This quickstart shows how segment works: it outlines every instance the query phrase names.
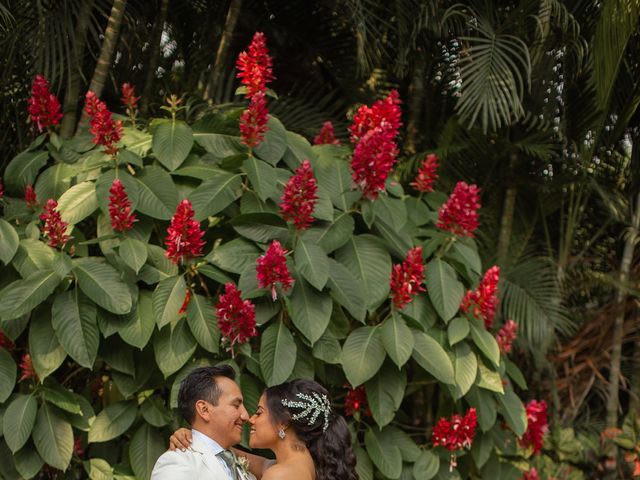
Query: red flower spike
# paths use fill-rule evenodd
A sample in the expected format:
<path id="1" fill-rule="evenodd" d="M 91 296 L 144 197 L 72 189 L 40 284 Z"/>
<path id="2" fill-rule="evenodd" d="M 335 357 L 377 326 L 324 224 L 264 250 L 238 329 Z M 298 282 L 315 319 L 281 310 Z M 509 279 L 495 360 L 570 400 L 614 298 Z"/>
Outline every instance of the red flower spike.
<path id="1" fill-rule="evenodd" d="M 19 367 L 21 371 L 21 378 L 17 381 L 21 382 L 25 380 L 32 379 L 37 380 L 37 375 L 33 366 L 31 357 L 29 353 L 25 353 L 22 357 Z"/>
<path id="2" fill-rule="evenodd" d="M 252 97 L 248 108 L 242 114 L 240 118 L 240 130 L 243 143 L 250 148 L 254 148 L 260 144 L 264 138 L 264 136 L 268 130 L 268 114 L 266 98 L 264 92 L 258 92 Z"/>
<path id="3" fill-rule="evenodd" d="M 109 206 L 109 212 L 112 229 L 117 232 L 122 232 L 127 231 L 133 228 L 133 224 L 136 220 L 136 215 L 131 212 L 131 202 L 128 197 L 124 186 L 119 179 L 115 179 L 110 187 Z"/>
<path id="4" fill-rule="evenodd" d="M 14 343 L 11 340 L 1 329 L 0 332 L 0 348 L 3 348 L 9 351 L 12 351 L 15 347 Z"/>
<path id="5" fill-rule="evenodd" d="M 1 200 L 4 196 L 4 186 L 2 178 L 0 178 L 0 198 Z"/>
<path id="6" fill-rule="evenodd" d="M 340 141 L 335 137 L 334 129 L 333 125 L 331 121 L 326 121 L 321 128 L 319 132 L 314 139 L 314 145 L 321 145 L 325 144 L 336 145 L 340 145 Z"/>
<path id="7" fill-rule="evenodd" d="M 479 227 L 478 216 L 478 209 L 480 208 L 479 195 L 479 188 L 475 185 L 469 185 L 462 181 L 457 183 L 447 202 L 440 207 L 438 214 L 438 219 L 436 226 L 441 229 L 448 231 L 458 236 L 467 237 L 474 237 L 473 232 Z"/>
<path id="8" fill-rule="evenodd" d="M 264 34 L 256 31 L 248 50 L 241 53 L 238 58 L 236 64 L 238 71 L 237 78 L 240 78 L 242 83 L 247 89 L 246 97 L 251 99 L 258 93 L 265 93 L 266 89 L 266 84 L 274 79 L 272 71 L 272 60 L 269 55 Z"/>
<path id="9" fill-rule="evenodd" d="M 436 172 L 439 166 L 437 154 L 428 154 L 427 157 L 422 163 L 414 182 L 410 183 L 410 185 L 420 192 L 434 192 L 433 184 L 439 177 Z"/>
<path id="10" fill-rule="evenodd" d="M 544 435 L 548 430 L 548 422 L 547 405 L 545 401 L 531 400 L 526 406 L 526 411 L 528 423 L 526 432 L 520 440 L 520 443 L 523 448 L 533 447 L 533 455 L 540 453 L 543 446 L 543 439 Z"/>
<path id="11" fill-rule="evenodd" d="M 135 87 L 128 83 L 123 83 L 121 89 L 122 95 L 121 99 L 122 103 L 126 108 L 127 110 L 132 112 L 137 109 L 137 104 L 140 98 L 139 96 L 135 96 Z"/>
<path id="12" fill-rule="evenodd" d="M 176 264 L 182 263 L 184 260 L 194 258 L 200 256 L 205 243 L 202 238 L 205 232 L 200 229 L 200 223 L 194 219 L 194 213 L 191 202 L 185 199 L 179 204 L 167 230 L 167 236 L 165 240 L 165 244 L 167 248 L 166 256 Z"/>
<path id="13" fill-rule="evenodd" d="M 511 352 L 513 343 L 517 337 L 517 332 L 518 326 L 516 322 L 512 320 L 508 320 L 501 328 L 496 336 L 496 340 L 498 344 L 501 354 L 507 355 Z"/>
<path id="14" fill-rule="evenodd" d="M 216 309 L 216 316 L 219 328 L 222 334 L 224 340 L 228 342 L 232 348 L 235 343 L 241 344 L 245 343 L 258 334 L 256 327 L 255 314 L 255 306 L 248 300 L 242 300 L 241 295 L 241 291 L 237 290 L 233 283 L 229 282 L 225 286 L 225 293 L 220 295 Z"/>
<path id="15" fill-rule="evenodd" d="M 114 121 L 111 112 L 107 109 L 106 104 L 99 99 L 94 92 L 88 91 L 85 98 L 85 112 L 90 118 L 89 122 L 90 126 L 90 133 L 93 134 L 93 144 L 105 146 L 104 153 L 111 155 L 117 154 L 118 150 L 117 144 L 122 137 L 122 121 Z"/>
<path id="16" fill-rule="evenodd" d="M 46 78 L 41 75 L 37 75 L 34 79 L 32 85 L 31 96 L 29 100 L 28 112 L 30 115 L 31 121 L 35 123 L 39 131 L 52 126 L 58 125 L 62 117 L 60 103 L 55 95 L 52 94 L 49 89 L 49 84 Z"/>
<path id="17" fill-rule="evenodd" d="M 73 450 L 74 454 L 80 458 L 84 457 L 85 451 L 82 445 L 82 440 L 79 436 L 74 439 L 74 445 Z"/>
<path id="18" fill-rule="evenodd" d="M 178 314 L 184 314 L 186 311 L 190 302 L 192 295 L 191 289 L 187 289 L 185 295 L 182 306 L 180 308 Z"/>
<path id="19" fill-rule="evenodd" d="M 37 207 L 38 203 L 36 194 L 35 190 L 32 185 L 29 184 L 25 189 L 24 199 L 25 199 L 27 206 L 27 207 L 32 209 Z"/>
<path id="20" fill-rule="evenodd" d="M 529 471 L 523 473 L 522 480 L 540 480 L 539 474 L 538 473 L 536 469 L 532 467 Z"/>
<path id="21" fill-rule="evenodd" d="M 359 411 L 364 415 L 370 417 L 372 414 L 368 404 L 365 386 L 362 385 L 354 389 L 349 389 L 345 398 L 344 410 L 345 416 L 352 416 Z"/>
<path id="22" fill-rule="evenodd" d="M 380 191 L 384 191 L 386 180 L 391 172 L 399 152 L 395 141 L 400 125 L 400 119 L 401 111 L 399 106 L 400 102 L 397 91 L 393 90 L 386 99 L 375 102 L 372 107 L 362 106 L 354 117 L 353 123 L 350 128 L 351 140 L 356 146 L 351 160 L 352 180 L 362 191 L 364 196 L 373 200 L 377 197 Z"/>
<path id="23" fill-rule="evenodd" d="M 277 298 L 276 284 L 280 283 L 283 291 L 286 292 L 292 287 L 293 280 L 286 264 L 285 251 L 278 240 L 274 240 L 269 247 L 265 254 L 259 257 L 256 262 L 256 268 L 258 284 L 260 288 L 267 288 L 271 290 L 272 298 L 274 302 Z"/>
<path id="24" fill-rule="evenodd" d="M 283 217 L 286 221 L 292 222 L 297 230 L 304 230 L 310 227 L 314 220 L 312 217 L 317 201 L 317 183 L 308 160 L 304 160 L 304 162 L 296 169 L 295 173 L 288 181 L 284 188 L 284 192 L 281 198 L 280 210 Z"/>
<path id="25" fill-rule="evenodd" d="M 477 423 L 476 408 L 470 408 L 463 418 L 460 414 L 453 414 L 449 419 L 442 417 L 433 428 L 432 441 L 434 446 L 442 446 L 451 452 L 450 471 L 456 467 L 456 456 L 454 452 L 465 448 L 470 449 L 476 432 Z"/>
<path id="26" fill-rule="evenodd" d="M 38 217 L 45 223 L 41 228 L 43 235 L 48 238 L 48 245 L 54 248 L 63 247 L 68 241 L 70 237 L 65 234 L 68 224 L 61 219 L 61 215 L 57 210 L 58 203 L 54 200 L 50 198 L 44 206 L 44 212 Z"/>
<path id="27" fill-rule="evenodd" d="M 487 270 L 476 291 L 467 291 L 461 303 L 460 308 L 465 313 L 470 311 L 477 318 L 483 320 L 486 328 L 488 329 L 492 326 L 495 316 L 498 303 L 498 291 L 499 275 L 500 271 L 499 267 L 495 265 Z"/>
<path id="28" fill-rule="evenodd" d="M 396 309 L 402 309 L 421 291 L 426 291 L 422 284 L 424 277 L 424 266 L 422 256 L 422 247 L 416 247 L 409 250 L 405 259 L 402 264 L 395 264 L 392 269 L 390 286 L 393 304 Z"/>

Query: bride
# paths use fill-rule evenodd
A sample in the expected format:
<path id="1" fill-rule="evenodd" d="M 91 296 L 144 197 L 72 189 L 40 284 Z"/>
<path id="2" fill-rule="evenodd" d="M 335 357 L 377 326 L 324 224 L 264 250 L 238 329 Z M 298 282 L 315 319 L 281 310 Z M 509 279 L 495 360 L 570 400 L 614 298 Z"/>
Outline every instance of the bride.
<path id="1" fill-rule="evenodd" d="M 298 379 L 265 389 L 260 399 L 257 410 L 249 420 L 251 426 L 249 444 L 251 448 L 270 449 L 276 456 L 275 462 L 233 448 L 234 452 L 238 457 L 245 457 L 249 462 L 249 470 L 260 480 L 359 480 L 355 471 L 355 458 L 351 445 L 351 436 L 343 417 L 333 412 L 326 389 L 316 382 L 303 379 Z M 170 449 L 190 447 L 191 431 L 183 428 L 175 432 L 170 439 Z"/>

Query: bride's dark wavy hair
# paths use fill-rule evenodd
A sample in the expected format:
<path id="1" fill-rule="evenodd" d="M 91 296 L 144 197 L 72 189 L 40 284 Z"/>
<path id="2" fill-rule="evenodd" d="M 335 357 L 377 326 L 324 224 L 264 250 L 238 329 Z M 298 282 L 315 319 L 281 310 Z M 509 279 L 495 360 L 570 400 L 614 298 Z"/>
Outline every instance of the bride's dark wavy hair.
<path id="1" fill-rule="evenodd" d="M 298 437 L 307 447 L 313 459 L 316 473 L 316 480 L 358 480 L 355 468 L 356 462 L 351 443 L 351 435 L 344 418 L 332 410 L 329 416 L 327 429 L 324 431 L 325 418 L 323 414 L 319 414 L 313 423 L 309 424 L 310 416 L 294 420 L 292 416 L 299 413 L 299 409 L 284 406 L 282 400 L 297 402 L 302 400 L 296 396 L 299 392 L 308 395 L 315 393 L 329 397 L 327 390 L 315 381 L 301 379 L 297 379 L 265 389 L 266 402 L 270 417 L 274 424 L 284 424 L 294 429 Z"/>

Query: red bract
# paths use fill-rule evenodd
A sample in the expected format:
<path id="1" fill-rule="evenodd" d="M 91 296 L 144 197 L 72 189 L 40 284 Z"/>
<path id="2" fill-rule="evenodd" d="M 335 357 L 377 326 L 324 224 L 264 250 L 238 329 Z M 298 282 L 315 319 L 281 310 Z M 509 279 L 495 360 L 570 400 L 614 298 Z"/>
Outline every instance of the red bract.
<path id="1" fill-rule="evenodd" d="M 80 437 L 76 437 L 74 440 L 74 445 L 73 450 L 74 454 L 81 458 L 83 457 L 85 453 L 84 449 L 82 445 L 82 441 Z"/>
<path id="2" fill-rule="evenodd" d="M 439 166 L 437 154 L 429 154 L 426 159 L 422 163 L 415 180 L 410 185 L 420 192 L 433 192 L 433 184 L 438 177 L 436 171 Z"/>
<path id="3" fill-rule="evenodd" d="M 37 382 L 37 375 L 33 366 L 31 357 L 29 353 L 25 353 L 22 357 L 19 367 L 21 371 L 21 376 L 19 382 L 30 379 L 35 379 Z"/>
<path id="4" fill-rule="evenodd" d="M 321 128 L 319 132 L 314 139 L 314 144 L 317 145 L 328 144 L 337 145 L 341 144 L 339 140 L 335 138 L 334 128 L 332 122 L 326 121 Z"/>
<path id="5" fill-rule="evenodd" d="M 187 289 L 185 295 L 183 302 L 180 308 L 178 313 L 180 314 L 184 314 L 186 312 L 192 296 L 192 291 L 189 289 Z"/>
<path id="6" fill-rule="evenodd" d="M 518 326 L 516 322 L 512 320 L 508 320 L 501 328 L 496 336 L 496 340 L 498 344 L 500 350 L 502 354 L 506 355 L 511 352 L 513 343 L 517 337 L 517 332 Z"/>
<path id="7" fill-rule="evenodd" d="M 465 448 L 470 449 L 476 432 L 477 423 L 476 408 L 470 408 L 463 418 L 460 414 L 454 414 L 448 419 L 442 417 L 433 428 L 432 441 L 434 446 L 442 446 L 451 452 L 450 470 L 456 467 L 456 460 L 455 451 Z"/>
<path id="8" fill-rule="evenodd" d="M 180 263 L 187 259 L 194 258 L 200 256 L 205 243 L 202 238 L 205 232 L 200 229 L 200 223 L 194 219 L 194 213 L 191 202 L 185 199 L 179 204 L 167 230 L 167 236 L 165 239 L 165 244 L 167 248 L 166 256 L 176 264 Z"/>
<path id="9" fill-rule="evenodd" d="M 3 348 L 9 351 L 13 350 L 15 346 L 13 342 L 6 335 L 1 329 L 0 332 L 0 348 Z"/>
<path id="10" fill-rule="evenodd" d="M 49 89 L 49 85 L 47 79 L 41 75 L 37 75 L 34 79 L 32 86 L 31 95 L 29 101 L 28 112 L 32 121 L 36 124 L 39 131 L 51 126 L 58 125 L 62 117 L 60 104 L 56 96 L 51 93 Z"/>
<path id="11" fill-rule="evenodd" d="M 288 181 L 284 188 L 284 192 L 281 198 L 280 210 L 283 217 L 286 221 L 292 222 L 297 230 L 305 230 L 311 225 L 314 219 L 312 217 L 317 199 L 317 183 L 308 160 L 304 160 L 304 162 L 296 169 L 295 173 Z"/>
<path id="12" fill-rule="evenodd" d="M 479 188 L 475 185 L 469 185 L 462 181 L 457 183 L 447 202 L 441 206 L 438 215 L 437 227 L 450 232 L 456 235 L 466 237 L 474 237 L 473 232 L 479 227 L 478 216 L 478 209 L 480 208 L 479 195 Z"/>
<path id="13" fill-rule="evenodd" d="M 241 53 L 238 58 L 236 64 L 238 71 L 237 78 L 241 78 L 241 82 L 247 89 L 246 97 L 251 98 L 257 93 L 264 93 L 266 89 L 266 84 L 274 79 L 272 71 L 272 60 L 269 55 L 264 34 L 256 31 L 248 50 Z"/>
<path id="14" fill-rule="evenodd" d="M 350 128 L 351 141 L 356 144 L 351 162 L 352 180 L 363 192 L 364 197 L 375 199 L 380 191 L 384 191 L 386 181 L 395 163 L 398 151 L 395 141 L 400 125 L 400 119 L 401 111 L 399 106 L 400 102 L 397 91 L 393 90 L 386 99 L 375 102 L 372 107 L 362 106 L 355 115 L 353 123 Z"/>
<path id="15" fill-rule="evenodd" d="M 101 145 L 105 147 L 104 152 L 109 155 L 115 155 L 118 151 L 117 144 L 122 137 L 122 122 L 113 120 L 111 112 L 107 109 L 106 104 L 99 99 L 94 92 L 90 91 L 86 93 L 85 102 L 85 112 L 90 118 L 90 133 L 93 134 L 93 143 L 97 145 Z"/>
<path id="16" fill-rule="evenodd" d="M 28 185 L 25 189 L 24 199 L 25 199 L 28 208 L 34 208 L 38 206 L 38 203 L 36 193 L 32 185 Z"/>
<path id="17" fill-rule="evenodd" d="M 254 148 L 261 143 L 265 134 L 268 130 L 268 112 L 266 104 L 266 97 L 264 93 L 260 92 L 254 95 L 251 100 L 248 109 L 244 110 L 240 118 L 240 129 L 243 143 L 250 148 Z"/>
<path id="18" fill-rule="evenodd" d="M 246 342 L 251 338 L 257 335 L 255 316 L 255 306 L 248 300 L 242 300 L 241 295 L 241 291 L 237 290 L 233 283 L 229 282 L 225 286 L 225 293 L 220 295 L 216 309 L 216 316 L 219 328 L 224 339 L 232 346 L 237 343 L 241 344 Z"/>
<path id="19" fill-rule="evenodd" d="M 2 178 L 0 178 L 0 199 L 2 199 L 4 195 L 4 186 Z"/>
<path id="20" fill-rule="evenodd" d="M 110 187 L 109 206 L 109 211 L 112 229 L 117 232 L 123 232 L 133 228 L 133 224 L 136 220 L 136 215 L 131 212 L 131 202 L 128 197 L 124 186 L 119 179 L 115 179 Z"/>
<path id="21" fill-rule="evenodd" d="M 424 266 L 422 256 L 422 247 L 416 247 L 409 250 L 405 259 L 402 264 L 395 264 L 392 269 L 390 286 L 393 304 L 395 308 L 400 309 L 404 308 L 419 292 L 426 289 L 421 285 L 424 280 Z"/>
<path id="22" fill-rule="evenodd" d="M 135 96 L 135 87 L 128 83 L 123 83 L 121 89 L 122 95 L 121 100 L 128 112 L 129 110 L 132 112 L 137 108 L 137 104 L 140 98 L 139 96 Z"/>
<path id="23" fill-rule="evenodd" d="M 65 233 L 69 223 L 62 221 L 60 214 L 57 210 L 58 203 L 53 199 L 49 199 L 44 207 L 44 212 L 38 217 L 45 223 L 41 228 L 43 235 L 48 238 L 48 243 L 50 246 L 55 248 L 62 247 L 66 244 L 70 237 Z"/>
<path id="24" fill-rule="evenodd" d="M 483 320 L 486 328 L 489 329 L 492 325 L 495 316 L 498 303 L 498 287 L 500 270 L 498 266 L 494 266 L 487 270 L 477 289 L 473 291 L 467 291 L 461 303 L 460 308 L 465 313 L 470 311 L 476 318 Z"/>
<path id="25" fill-rule="evenodd" d="M 286 264 L 285 251 L 278 240 L 274 240 L 269 247 L 265 254 L 259 257 L 256 262 L 257 279 L 260 288 L 270 288 L 273 301 L 277 298 L 276 284 L 280 283 L 283 291 L 286 292 L 292 287 L 293 280 Z"/>
<path id="26" fill-rule="evenodd" d="M 538 453 L 542 450 L 543 444 L 543 438 L 548 429 L 547 403 L 544 401 L 531 400 L 526 406 L 527 419 L 528 423 L 526 431 L 519 443 L 525 448 L 532 447 L 534 455 Z"/>
<path id="27" fill-rule="evenodd" d="M 524 472 L 522 479 L 523 480 L 540 480 L 539 474 L 538 473 L 536 469 L 532 467 L 528 472 Z"/>
<path id="28" fill-rule="evenodd" d="M 354 389 L 350 389 L 345 397 L 344 412 L 346 416 L 352 416 L 359 411 L 366 416 L 371 416 L 371 412 L 368 404 L 366 392 L 364 385 L 362 385 Z"/>

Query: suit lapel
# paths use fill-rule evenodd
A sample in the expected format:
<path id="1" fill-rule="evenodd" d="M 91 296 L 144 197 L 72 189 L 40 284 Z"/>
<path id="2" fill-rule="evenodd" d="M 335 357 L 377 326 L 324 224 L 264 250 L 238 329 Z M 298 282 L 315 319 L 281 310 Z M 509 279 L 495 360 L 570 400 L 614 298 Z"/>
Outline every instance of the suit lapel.
<path id="1" fill-rule="evenodd" d="M 210 471 L 214 474 L 213 479 L 228 479 L 228 476 L 226 472 L 215 455 L 210 450 L 207 445 L 203 444 L 198 438 L 194 436 L 191 447 L 193 451 L 201 454 L 203 462 Z"/>

